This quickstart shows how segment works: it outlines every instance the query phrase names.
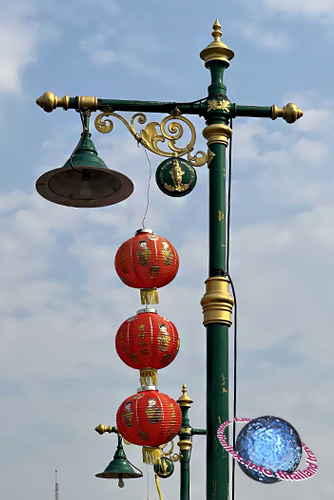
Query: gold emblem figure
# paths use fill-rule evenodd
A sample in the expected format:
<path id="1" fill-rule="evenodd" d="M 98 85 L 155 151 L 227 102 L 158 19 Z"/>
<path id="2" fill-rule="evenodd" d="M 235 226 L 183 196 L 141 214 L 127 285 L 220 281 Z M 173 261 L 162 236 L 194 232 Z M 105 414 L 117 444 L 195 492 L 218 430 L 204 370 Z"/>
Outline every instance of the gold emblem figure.
<path id="1" fill-rule="evenodd" d="M 151 252 L 149 248 L 147 246 L 147 241 L 145 240 L 140 240 L 139 243 L 139 248 L 136 253 L 138 262 L 141 266 L 147 266 L 149 263 L 150 256 Z"/>
<path id="2" fill-rule="evenodd" d="M 122 413 L 122 419 L 124 423 L 124 424 L 127 428 L 131 428 L 133 425 L 133 412 L 131 408 L 133 402 L 129 401 L 125 403 L 125 407 Z"/>
<path id="3" fill-rule="evenodd" d="M 161 421 L 161 414 L 162 410 L 161 409 L 157 404 L 156 400 L 154 398 L 150 398 L 148 401 L 148 405 L 145 411 L 147 417 L 150 423 L 155 424 Z"/>
<path id="4" fill-rule="evenodd" d="M 168 266 L 172 264 L 174 255 L 172 251 L 169 246 L 169 245 L 166 241 L 162 240 L 162 242 L 163 248 L 161 252 L 162 254 L 162 259 L 164 264 Z"/>
<path id="5" fill-rule="evenodd" d="M 177 191 L 178 192 L 182 192 L 189 188 L 189 184 L 182 184 L 182 178 L 185 173 L 182 169 L 177 158 L 174 158 L 173 161 L 172 166 L 170 170 L 170 173 L 174 186 L 168 185 L 166 182 L 164 185 L 165 189 L 166 189 L 171 192 Z"/>
<path id="6" fill-rule="evenodd" d="M 168 348 L 170 341 L 170 335 L 165 324 L 159 324 L 158 344 L 159 350 L 165 352 Z"/>

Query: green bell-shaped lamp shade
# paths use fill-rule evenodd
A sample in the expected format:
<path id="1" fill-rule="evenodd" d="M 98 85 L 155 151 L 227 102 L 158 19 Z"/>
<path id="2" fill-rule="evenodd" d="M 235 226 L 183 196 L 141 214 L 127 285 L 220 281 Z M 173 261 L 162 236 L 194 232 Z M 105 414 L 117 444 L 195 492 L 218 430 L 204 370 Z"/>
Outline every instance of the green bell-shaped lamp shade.
<path id="1" fill-rule="evenodd" d="M 106 206 L 118 203 L 124 200 L 130 196 L 133 190 L 133 184 L 131 180 L 123 174 L 109 169 L 98 155 L 90 134 L 88 131 L 82 133 L 79 143 L 71 157 L 63 167 L 52 170 L 42 175 L 36 182 L 36 189 L 41 196 L 54 203 L 67 206 L 76 207 L 99 207 Z"/>
<path id="2" fill-rule="evenodd" d="M 118 486 L 123 488 L 124 484 L 123 479 L 138 478 L 143 476 L 142 472 L 138 468 L 136 472 L 128 461 L 125 454 L 122 444 L 122 438 L 118 435 L 118 445 L 113 459 L 107 467 L 104 472 L 96 474 L 96 477 L 102 478 L 113 479 L 119 479 Z"/>

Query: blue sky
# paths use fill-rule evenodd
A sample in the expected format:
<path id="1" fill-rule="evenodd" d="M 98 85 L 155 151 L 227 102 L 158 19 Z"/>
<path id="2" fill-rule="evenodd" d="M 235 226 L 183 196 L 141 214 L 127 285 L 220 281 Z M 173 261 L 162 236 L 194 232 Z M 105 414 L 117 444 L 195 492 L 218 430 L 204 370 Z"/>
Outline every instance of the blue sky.
<path id="1" fill-rule="evenodd" d="M 205 97 L 210 76 L 198 54 L 211 40 L 211 27 L 217 16 L 222 24 L 223 40 L 236 54 L 224 76 L 230 100 L 239 104 L 271 106 L 295 102 L 304 112 L 304 117 L 293 125 L 267 119 L 239 119 L 234 121 L 231 273 L 236 286 L 239 308 L 238 417 L 254 418 L 270 414 L 289 420 L 319 461 L 319 472 L 309 481 L 264 486 L 249 479 L 237 468 L 236 498 L 268 499 L 268 487 L 273 500 L 291 497 L 308 500 L 320 495 L 325 500 L 334 498 L 330 444 L 334 441 L 333 414 L 334 343 L 332 334 L 333 322 L 334 181 L 333 174 L 333 50 L 334 0 L 239 0 L 229 1 L 172 0 L 163 4 L 155 0 L 92 1 L 1 1 L 0 40 L 0 119 L 2 172 L 0 191 L 0 339 L 1 491 L 6 500 L 53 498 L 54 469 L 58 469 L 61 499 L 158 499 L 151 472 L 148 493 L 146 469 L 136 446 L 125 447 L 130 460 L 145 471 L 144 479 L 129 481 L 121 491 L 116 482 L 94 478 L 111 461 L 116 445 L 116 436 L 99 436 L 93 428 L 100 423 L 113 426 L 118 405 L 139 386 L 137 372 L 124 365 L 116 355 L 113 338 L 120 324 L 140 307 L 138 292 L 121 284 L 114 270 L 113 259 L 118 247 L 140 227 L 145 207 L 148 166 L 145 154 L 119 122 L 112 133 L 105 136 L 92 129 L 94 143 L 104 163 L 130 177 L 136 186 L 133 195 L 124 203 L 104 209 L 80 210 L 53 205 L 36 194 L 34 185 L 39 174 L 65 164 L 80 136 L 80 119 L 74 111 L 57 110 L 47 115 L 35 103 L 35 99 L 48 90 L 59 96 L 92 95 L 108 98 L 189 101 Z M 198 183 L 191 195 L 178 200 L 163 195 L 153 183 L 147 225 L 171 241 L 180 254 L 180 271 L 172 284 L 161 290 L 158 312 L 173 321 L 179 331 L 182 346 L 175 362 L 159 373 L 159 390 L 177 399 L 185 382 L 194 403 L 190 413 L 193 427 L 205 427 L 205 334 L 200 303 L 207 274 L 207 167 L 197 169 Z M 205 438 L 195 437 L 192 458 L 192 500 L 203 499 L 205 487 Z M 178 498 L 178 471 L 169 480 L 160 481 L 166 499 Z M 205 149 L 202 119 L 193 119 L 198 135 L 198 149 Z M 153 169 L 162 159 L 150 154 Z"/>

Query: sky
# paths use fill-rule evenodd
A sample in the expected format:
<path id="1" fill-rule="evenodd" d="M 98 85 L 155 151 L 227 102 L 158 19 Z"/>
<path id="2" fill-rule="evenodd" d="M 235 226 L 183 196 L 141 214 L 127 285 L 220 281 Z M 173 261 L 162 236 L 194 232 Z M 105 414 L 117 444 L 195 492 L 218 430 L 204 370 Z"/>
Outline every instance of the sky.
<path id="1" fill-rule="evenodd" d="M 47 115 L 34 101 L 47 90 L 58 96 L 91 95 L 106 98 L 189 102 L 206 96 L 210 78 L 198 53 L 211 42 L 212 25 L 217 17 L 222 25 L 223 40 L 236 54 L 224 76 L 230 101 L 241 105 L 280 106 L 294 101 L 304 112 L 303 118 L 291 126 L 282 120 L 237 118 L 233 125 L 233 155 L 231 273 L 238 297 L 238 417 L 247 419 L 272 414 L 291 423 L 318 459 L 319 472 L 310 480 L 269 485 L 257 484 L 236 467 L 236 499 L 253 498 L 277 500 L 292 497 L 296 500 L 333 499 L 334 488 L 330 446 L 334 439 L 333 413 L 334 346 L 333 335 L 334 230 L 333 109 L 334 0 L 172 0 L 164 3 L 153 0 L 69 0 L 63 3 L 50 0 L 1 0 L 0 41 L 0 120 L 2 171 L 0 190 L 0 345 L 0 461 L 1 498 L 8 500 L 38 500 L 54 498 L 54 472 L 57 468 L 61 500 L 158 499 L 151 469 L 142 463 L 140 448 L 126 445 L 127 458 L 144 472 L 144 478 L 128 481 L 121 491 L 116 481 L 97 479 L 94 474 L 102 472 L 114 456 L 116 435 L 98 435 L 93 429 L 99 424 L 114 425 L 117 408 L 139 387 L 138 372 L 123 364 L 114 350 L 114 336 L 120 324 L 140 309 L 139 292 L 123 285 L 115 273 L 113 262 L 117 248 L 140 228 L 145 209 L 149 167 L 146 155 L 119 121 L 110 135 L 101 135 L 92 126 L 92 137 L 100 156 L 109 167 L 131 177 L 136 190 L 125 202 L 111 207 L 82 210 L 55 205 L 38 196 L 34 184 L 42 173 L 65 164 L 80 137 L 81 125 L 77 112 L 58 109 Z M 163 194 L 152 181 L 146 226 L 168 239 L 179 252 L 180 270 L 173 283 L 160 290 L 159 313 L 175 323 L 182 343 L 174 363 L 159 372 L 159 390 L 177 399 L 185 382 L 194 402 L 189 413 L 193 427 L 205 428 L 205 335 L 200 304 L 208 267 L 208 170 L 205 166 L 197 168 L 198 182 L 191 195 L 176 200 Z M 195 436 L 191 464 L 191 499 L 200 500 L 205 496 L 205 437 Z M 178 463 L 173 477 L 160 481 L 165 500 L 179 498 Z M 204 120 L 192 117 L 197 133 L 196 149 L 206 149 L 202 133 Z M 164 159 L 149 153 L 153 171 Z M 152 115 L 158 122 L 163 116 Z"/>

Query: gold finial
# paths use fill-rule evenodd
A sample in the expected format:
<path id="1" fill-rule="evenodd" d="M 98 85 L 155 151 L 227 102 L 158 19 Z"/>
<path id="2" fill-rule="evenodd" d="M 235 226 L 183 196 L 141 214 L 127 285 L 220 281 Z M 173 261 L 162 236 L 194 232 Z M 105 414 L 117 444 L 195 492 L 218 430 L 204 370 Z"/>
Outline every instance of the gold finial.
<path id="1" fill-rule="evenodd" d="M 187 387 L 185 383 L 184 383 L 182 387 L 182 396 L 177 400 L 177 404 L 178 402 L 179 406 L 190 407 L 193 402 L 193 400 L 191 400 L 187 394 Z"/>
<path id="2" fill-rule="evenodd" d="M 113 432 L 118 433 L 118 428 L 116 427 L 109 426 L 107 427 L 102 424 L 99 424 L 95 429 L 95 431 L 102 435 L 106 432 L 111 433 Z"/>
<path id="3" fill-rule="evenodd" d="M 205 49 L 201 51 L 200 56 L 203 60 L 207 63 L 211 61 L 224 61 L 229 67 L 229 62 L 234 56 L 234 52 L 223 43 L 220 39 L 222 35 L 221 26 L 217 18 L 213 26 L 213 30 L 212 35 L 214 39 Z"/>
<path id="4" fill-rule="evenodd" d="M 213 29 L 212 35 L 214 39 L 214 41 L 219 42 L 221 37 L 222 37 L 221 26 L 217 18 L 215 21 L 215 22 L 212 27 Z"/>
<path id="5" fill-rule="evenodd" d="M 47 112 L 51 112 L 58 107 L 63 107 L 63 109 L 67 110 L 68 108 L 70 99 L 68 95 L 63 96 L 65 97 L 60 98 L 56 96 L 51 92 L 45 92 L 44 94 L 37 99 L 36 100 L 36 104 L 40 106 L 43 110 Z"/>
<path id="6" fill-rule="evenodd" d="M 298 108 L 295 103 L 288 103 L 287 105 L 282 108 L 279 108 L 275 105 L 272 106 L 272 114 L 271 118 L 274 120 L 278 117 L 282 117 L 286 122 L 290 124 L 293 123 L 297 120 L 303 116 L 303 111 Z"/>
<path id="7" fill-rule="evenodd" d="M 47 112 L 51 112 L 58 107 L 62 107 L 65 111 L 68 109 L 70 102 L 70 98 L 67 94 L 61 98 L 56 96 L 51 92 L 45 92 L 43 95 L 36 99 L 36 104 L 40 106 L 43 110 Z M 79 96 L 79 104 L 82 109 L 89 108 L 95 108 L 97 105 L 97 101 L 98 101 L 97 97 L 89 96 Z"/>

